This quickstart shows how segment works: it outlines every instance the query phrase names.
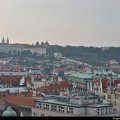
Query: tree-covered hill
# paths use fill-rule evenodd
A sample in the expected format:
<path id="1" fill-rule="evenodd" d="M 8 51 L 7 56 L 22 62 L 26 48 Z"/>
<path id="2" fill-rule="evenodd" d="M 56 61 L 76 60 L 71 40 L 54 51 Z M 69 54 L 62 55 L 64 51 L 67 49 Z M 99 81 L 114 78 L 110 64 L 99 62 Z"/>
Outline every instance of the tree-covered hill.
<path id="1" fill-rule="evenodd" d="M 109 47 L 109 49 L 103 50 L 103 48 L 97 47 L 91 47 L 77 46 L 79 47 L 71 46 L 64 46 L 66 47 L 55 45 L 51 45 L 47 50 L 47 51 L 52 53 L 56 52 L 60 52 L 64 55 L 63 56 L 75 59 L 76 59 L 80 58 L 78 59 L 83 62 L 87 62 L 89 64 L 97 66 L 105 66 L 107 61 L 113 59 L 117 60 L 120 64 L 120 47 Z"/>

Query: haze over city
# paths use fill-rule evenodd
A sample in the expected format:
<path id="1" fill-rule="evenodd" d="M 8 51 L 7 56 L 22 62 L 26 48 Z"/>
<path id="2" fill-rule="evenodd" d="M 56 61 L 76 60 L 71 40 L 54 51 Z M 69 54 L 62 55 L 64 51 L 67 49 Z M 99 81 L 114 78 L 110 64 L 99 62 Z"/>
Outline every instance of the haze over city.
<path id="1" fill-rule="evenodd" d="M 43 42 L 47 41 L 51 44 L 65 45 L 84 46 L 120 46 L 120 37 L 119 33 L 120 29 L 120 13 L 119 15 L 120 7 L 120 0 L 0 0 L 0 38 L 1 40 L 4 35 L 5 38 L 9 37 L 11 43 L 29 43 L 31 44 L 37 42 L 35 41 Z"/>

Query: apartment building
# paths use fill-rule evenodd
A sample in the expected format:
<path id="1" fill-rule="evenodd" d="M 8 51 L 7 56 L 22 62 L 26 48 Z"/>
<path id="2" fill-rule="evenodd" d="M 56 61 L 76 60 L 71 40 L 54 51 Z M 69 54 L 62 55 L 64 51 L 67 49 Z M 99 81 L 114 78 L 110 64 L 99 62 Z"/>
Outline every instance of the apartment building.
<path id="1" fill-rule="evenodd" d="M 60 96 L 56 98 L 52 96 L 50 99 L 50 97 L 47 99 L 39 99 L 35 100 L 35 108 L 32 108 L 32 116 L 101 116 L 108 115 L 108 116 L 112 114 L 113 114 L 113 108 L 112 104 L 108 103 L 110 102 L 104 101 L 101 103 L 97 102 L 93 104 L 85 104 L 79 101 L 81 100 L 78 100 L 78 102 L 74 100 L 72 100 L 68 98 L 64 97 L 60 97 Z"/>
<path id="2" fill-rule="evenodd" d="M 120 116 L 120 84 L 117 84 L 115 91 L 115 97 L 114 102 L 115 100 L 115 106 L 116 110 L 119 114 Z"/>

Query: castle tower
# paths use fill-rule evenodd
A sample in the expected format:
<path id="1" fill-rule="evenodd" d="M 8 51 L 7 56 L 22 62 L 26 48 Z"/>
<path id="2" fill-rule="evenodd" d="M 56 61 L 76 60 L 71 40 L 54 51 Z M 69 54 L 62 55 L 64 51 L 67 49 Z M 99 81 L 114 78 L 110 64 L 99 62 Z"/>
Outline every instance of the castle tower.
<path id="1" fill-rule="evenodd" d="M 7 36 L 7 38 L 6 43 L 9 44 L 9 40 Z"/>
<path id="2" fill-rule="evenodd" d="M 4 45 L 5 41 L 4 38 L 3 36 L 2 42 Z"/>

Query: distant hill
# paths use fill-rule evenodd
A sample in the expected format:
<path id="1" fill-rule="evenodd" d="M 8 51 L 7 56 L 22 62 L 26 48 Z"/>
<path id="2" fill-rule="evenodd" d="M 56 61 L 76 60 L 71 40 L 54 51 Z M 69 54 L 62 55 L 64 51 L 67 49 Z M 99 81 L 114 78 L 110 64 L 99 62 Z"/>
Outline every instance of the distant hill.
<path id="1" fill-rule="evenodd" d="M 76 47 L 72 46 L 64 46 L 66 47 L 56 45 L 52 45 L 46 50 L 49 52 L 60 52 L 64 55 L 63 56 L 74 59 L 80 60 L 81 62 L 85 62 L 92 65 L 97 66 L 106 66 L 106 62 L 109 60 L 114 59 L 118 61 L 120 64 L 120 47 L 112 47 L 106 48 L 108 47 L 104 48 L 106 47 L 102 48 L 101 46 L 101 48 L 97 47 L 88 47 L 80 46 Z"/>

